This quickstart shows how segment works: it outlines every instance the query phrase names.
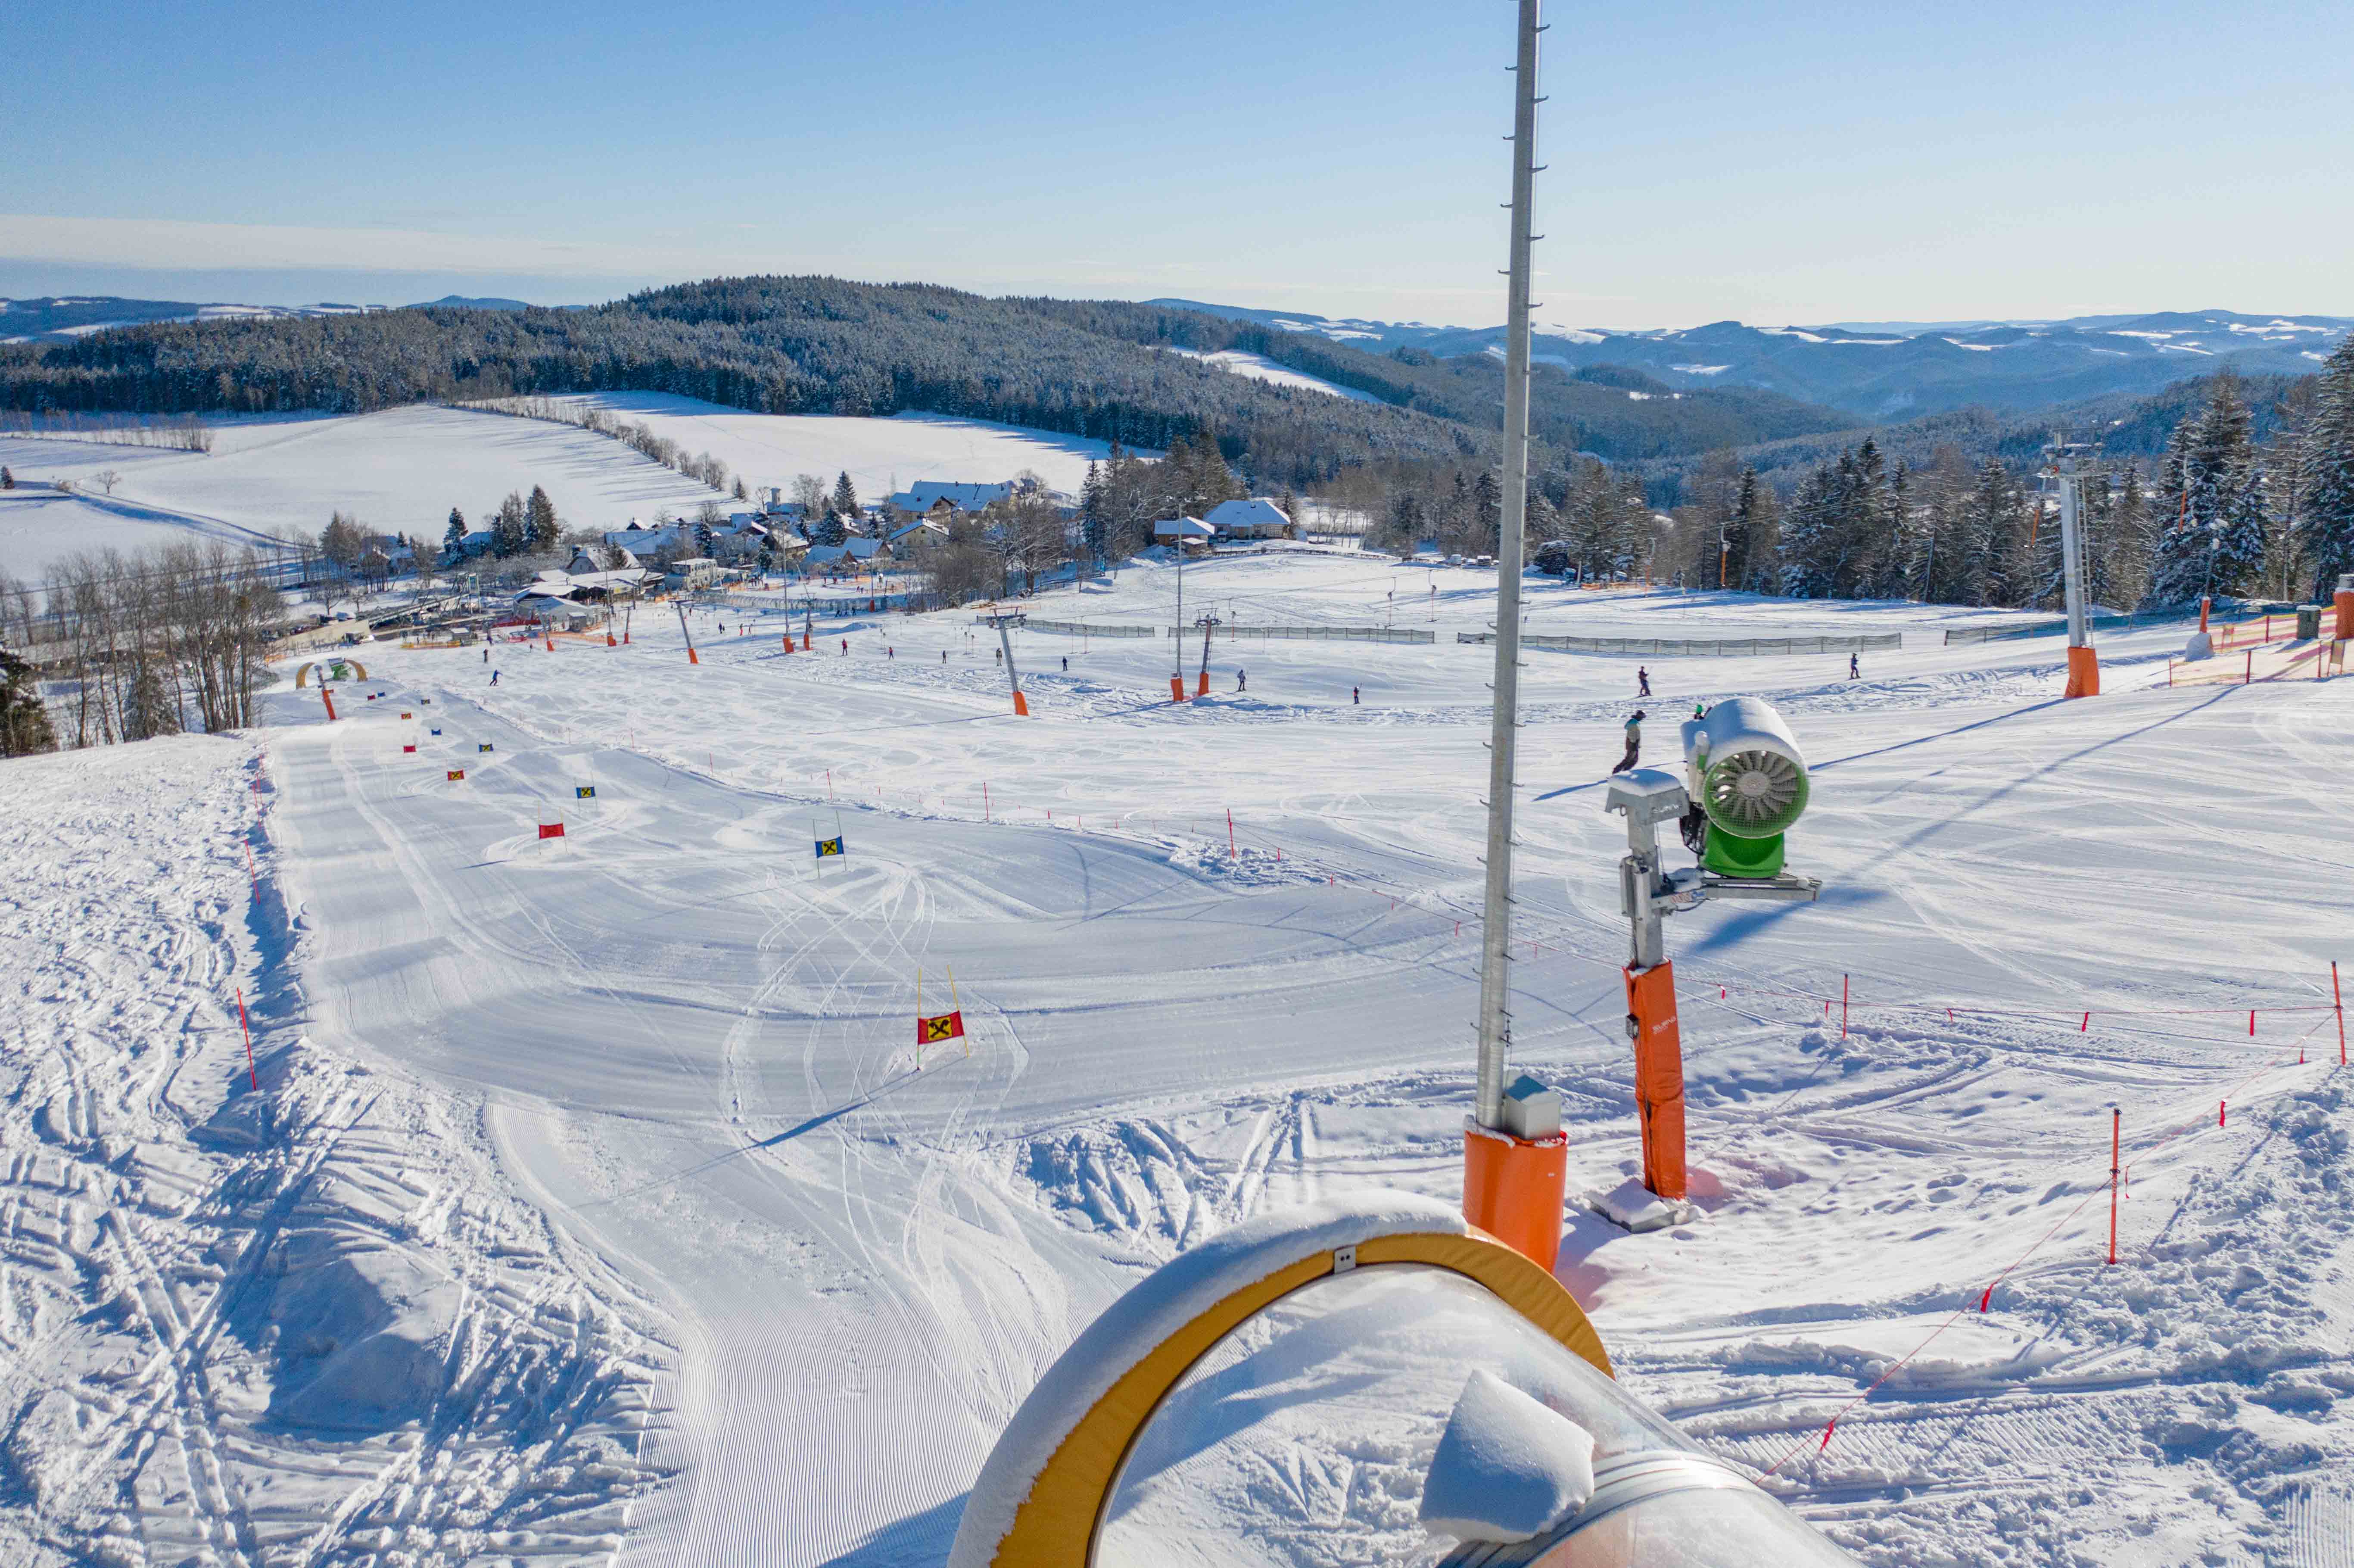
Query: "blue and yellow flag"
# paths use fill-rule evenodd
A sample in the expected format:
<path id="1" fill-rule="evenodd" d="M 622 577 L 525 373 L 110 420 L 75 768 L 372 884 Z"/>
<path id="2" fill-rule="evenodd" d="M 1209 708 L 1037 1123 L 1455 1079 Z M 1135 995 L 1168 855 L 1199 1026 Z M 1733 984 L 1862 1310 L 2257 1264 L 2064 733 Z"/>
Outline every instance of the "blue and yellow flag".
<path id="1" fill-rule="evenodd" d="M 833 838 L 814 841 L 815 857 L 820 859 L 831 856 L 843 856 L 844 853 L 843 840 L 840 835 Z"/>
<path id="2" fill-rule="evenodd" d="M 494 748 L 493 743 L 478 743 L 478 753 L 492 753 Z"/>
<path id="3" fill-rule="evenodd" d="M 587 800 L 595 798 L 596 790 L 593 785 L 576 786 L 576 799 Z"/>

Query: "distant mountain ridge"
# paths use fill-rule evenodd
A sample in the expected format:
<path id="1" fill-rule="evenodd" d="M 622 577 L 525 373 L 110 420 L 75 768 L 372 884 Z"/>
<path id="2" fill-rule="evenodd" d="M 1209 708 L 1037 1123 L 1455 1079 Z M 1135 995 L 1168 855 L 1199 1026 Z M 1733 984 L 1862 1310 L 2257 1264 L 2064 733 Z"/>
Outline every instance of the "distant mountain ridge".
<path id="1" fill-rule="evenodd" d="M 1864 421 L 1909 418 L 1974 406 L 2015 412 L 2122 393 L 2141 394 L 2228 366 L 2245 374 L 2308 375 L 2354 327 L 2354 318 L 2323 316 L 2274 317 L 2212 310 L 2090 316 L 2052 322 L 1854 324 L 1761 329 L 1729 320 L 1686 330 L 1539 329 L 1536 358 L 1575 370 L 1603 365 L 1633 366 L 1676 388 L 1747 387 L 1839 409 Z M 1381 353 L 1407 348 L 1446 358 L 1501 350 L 1503 329 L 1389 323 L 1161 299 L 1150 304 L 1218 315 Z"/>

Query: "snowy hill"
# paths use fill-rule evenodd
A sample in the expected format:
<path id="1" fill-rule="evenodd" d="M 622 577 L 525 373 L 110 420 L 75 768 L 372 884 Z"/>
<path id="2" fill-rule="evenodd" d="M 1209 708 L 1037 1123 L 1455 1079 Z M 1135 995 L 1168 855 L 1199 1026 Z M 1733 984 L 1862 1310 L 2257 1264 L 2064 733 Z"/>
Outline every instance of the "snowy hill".
<path id="1" fill-rule="evenodd" d="M 2123 392 L 2142 393 L 2228 365 L 2248 373 L 2308 374 L 2354 326 L 2354 318 L 2261 316 L 2220 310 L 2034 322 L 1761 328 L 1729 320 L 1687 330 L 1623 331 L 1540 328 L 1537 356 L 1572 368 L 1607 364 L 1635 366 L 1677 387 L 1752 387 L 1840 408 L 1868 421 L 1906 418 L 1974 404 L 2017 411 Z M 1502 330 L 1386 323 L 1165 300 L 1154 303 L 1214 313 L 1368 349 L 1416 348 L 1444 356 L 1480 353 L 1501 344 Z"/>

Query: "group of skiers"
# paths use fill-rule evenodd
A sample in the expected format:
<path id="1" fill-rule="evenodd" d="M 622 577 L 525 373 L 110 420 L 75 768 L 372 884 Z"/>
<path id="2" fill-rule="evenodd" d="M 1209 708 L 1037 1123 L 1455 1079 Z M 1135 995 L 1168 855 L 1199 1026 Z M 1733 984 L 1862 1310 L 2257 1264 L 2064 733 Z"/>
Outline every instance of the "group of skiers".
<path id="1" fill-rule="evenodd" d="M 1614 775 L 1638 767 L 1640 748 L 1640 726 L 1648 715 L 1644 710 L 1637 709 L 1627 722 L 1624 729 L 1625 747 L 1621 759 L 1611 770 Z M 1647 667 L 1638 665 L 1638 697 L 1650 697 L 1652 694 Z M 1849 680 L 1861 680 L 1860 654 L 1850 652 Z M 1697 702 L 1691 716 L 1695 719 L 1705 718 L 1708 709 L 1706 702 Z"/>

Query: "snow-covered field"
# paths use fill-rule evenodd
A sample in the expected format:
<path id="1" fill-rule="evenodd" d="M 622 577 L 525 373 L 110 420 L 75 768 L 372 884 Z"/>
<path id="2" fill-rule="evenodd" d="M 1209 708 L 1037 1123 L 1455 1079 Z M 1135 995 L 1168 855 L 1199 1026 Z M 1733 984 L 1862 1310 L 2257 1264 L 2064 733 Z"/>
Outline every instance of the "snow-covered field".
<path id="1" fill-rule="evenodd" d="M 1369 393 L 1341 386 L 1279 364 L 1262 355 L 1240 350 L 1211 352 L 1176 348 L 1173 352 L 1219 366 L 1232 373 L 1276 386 L 1302 390 L 1312 390 L 1355 401 L 1377 403 L 1382 400 Z"/>
<path id="2" fill-rule="evenodd" d="M 267 733 L 14 764 L 12 951 L 8 1334 L 21 1415 L 10 1462 L 77 1477 L 9 1504 L 29 1562 L 217 1562 L 593 1561 L 635 1564 L 938 1564 L 983 1455 L 1043 1366 L 1143 1269 L 1252 1213 L 1367 1183 L 1456 1199 L 1469 1083 L 1490 650 L 1453 642 L 1493 609 L 1479 576 L 1294 552 L 1187 567 L 1187 606 L 1250 624 L 1423 624 L 1436 644 L 1215 643 L 1210 701 L 1168 705 L 1169 641 L 1019 633 L 1028 721 L 969 616 L 820 619 L 816 652 L 784 653 L 777 618 L 701 617 L 699 665 L 649 616 L 627 646 L 373 653 L 331 726 L 313 693 L 281 692 Z M 1903 651 L 1780 659 L 1650 659 L 1653 758 L 1694 698 L 1755 691 L 1781 705 L 1816 770 L 1791 861 L 1828 885 L 1816 906 L 1705 908 L 1673 922 L 1702 1220 L 1638 1238 L 1575 1216 L 1561 1264 L 1634 1392 L 1768 1483 L 1869 1563 L 2338 1563 L 2348 1549 L 2354 1311 L 2346 1096 L 2327 998 L 2354 901 L 2343 779 L 2354 685 L 2164 689 L 2169 631 L 2105 642 L 2107 697 L 2063 704 L 2058 640 L 1944 647 L 1945 611 L 1544 590 L 1531 597 L 1531 630 L 1658 634 L 1902 630 Z M 1525 675 L 1515 1063 L 1565 1088 L 1575 1190 L 1611 1188 L 1637 1167 L 1615 878 L 1624 830 L 1599 807 L 1638 660 L 1531 652 Z M 1206 1492 L 1194 1523 L 1238 1508 L 1259 1561 L 1350 1563 L 1415 1547 L 1390 1508 L 1446 1412 L 1377 1456 L 1269 1401 L 1237 1437 L 1264 1484 Z M 447 1349 L 366 1432 L 328 1436 L 292 1424 L 345 1349 L 264 1330 L 312 1298 L 266 1227 L 330 1229 L 376 1261 L 315 1289 L 388 1301 L 397 1343 Z M 1029 602 L 1041 617 L 1168 624 L 1175 572 L 1147 564 Z M 2128 1182 L 2118 1267 L 2103 1267 L 2110 1103 L 2123 1106 Z M 951 969 L 971 1052 L 917 1060 L 912 1015 L 949 995 Z M 270 1488 L 312 1499 L 311 1546 L 270 1556 Z M 262 1091 L 242 1091 L 233 984 L 257 998 Z M 1950 1325 L 1817 1446 L 1825 1420 L 1951 1318 Z M 260 766 L 257 899 L 237 884 Z"/>
<path id="3" fill-rule="evenodd" d="M 0 437 L 0 459 L 20 481 L 73 482 L 80 496 L 27 488 L 0 493 L 0 570 L 37 581 L 58 556 L 83 548 L 131 547 L 192 534 L 239 540 L 292 530 L 314 536 L 338 509 L 371 528 L 439 543 L 453 505 L 479 525 L 507 492 L 545 486 L 567 525 L 614 528 L 667 508 L 683 514 L 705 501 L 729 498 L 644 458 L 618 441 L 558 423 L 455 408 L 411 407 L 352 417 L 298 416 L 220 421 L 210 454 L 25 436 Z M 583 399 L 652 428 L 692 453 L 711 452 L 752 485 L 789 485 L 797 473 L 850 474 L 863 499 L 876 499 L 921 479 L 997 482 L 1031 469 L 1055 487 L 1075 492 L 1107 444 L 999 425 L 923 415 L 882 418 L 762 416 L 665 395 L 608 394 Z M 100 490 L 96 476 L 111 470 L 121 476 L 111 495 Z"/>

